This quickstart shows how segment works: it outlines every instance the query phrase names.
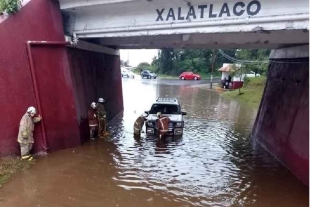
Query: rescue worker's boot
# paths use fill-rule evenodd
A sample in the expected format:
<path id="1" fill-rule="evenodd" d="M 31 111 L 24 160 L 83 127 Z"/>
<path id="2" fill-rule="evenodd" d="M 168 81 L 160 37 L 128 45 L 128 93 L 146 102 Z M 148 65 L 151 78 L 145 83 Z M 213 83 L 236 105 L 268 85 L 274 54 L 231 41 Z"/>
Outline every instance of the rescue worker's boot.
<path id="1" fill-rule="evenodd" d="M 34 159 L 31 155 L 28 159 L 28 161 L 33 161 Z"/>
<path id="2" fill-rule="evenodd" d="M 21 160 L 26 160 L 30 158 L 32 156 L 30 155 L 25 155 L 21 157 Z"/>
<path id="3" fill-rule="evenodd" d="M 104 133 L 104 137 L 107 137 L 111 134 L 109 132 L 105 131 Z"/>

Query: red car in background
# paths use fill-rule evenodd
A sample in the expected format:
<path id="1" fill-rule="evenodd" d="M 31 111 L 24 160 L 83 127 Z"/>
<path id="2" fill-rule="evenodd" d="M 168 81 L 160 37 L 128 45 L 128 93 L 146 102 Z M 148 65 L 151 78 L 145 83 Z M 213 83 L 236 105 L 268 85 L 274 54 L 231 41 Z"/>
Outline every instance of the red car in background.
<path id="1" fill-rule="evenodd" d="M 201 78 L 202 77 L 198 74 L 194 74 L 193 72 L 183 72 L 179 77 L 180 79 L 185 80 L 200 80 Z"/>

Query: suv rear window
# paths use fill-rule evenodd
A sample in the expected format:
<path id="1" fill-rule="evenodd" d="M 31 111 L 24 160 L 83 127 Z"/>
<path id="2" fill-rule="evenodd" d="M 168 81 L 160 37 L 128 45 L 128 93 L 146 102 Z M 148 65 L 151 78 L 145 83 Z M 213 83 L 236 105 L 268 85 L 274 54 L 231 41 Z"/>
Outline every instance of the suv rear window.
<path id="1" fill-rule="evenodd" d="M 157 112 L 161 112 L 163 114 L 181 114 L 181 110 L 179 105 L 165 104 L 153 104 L 153 105 L 150 111 L 150 114 L 156 114 Z"/>

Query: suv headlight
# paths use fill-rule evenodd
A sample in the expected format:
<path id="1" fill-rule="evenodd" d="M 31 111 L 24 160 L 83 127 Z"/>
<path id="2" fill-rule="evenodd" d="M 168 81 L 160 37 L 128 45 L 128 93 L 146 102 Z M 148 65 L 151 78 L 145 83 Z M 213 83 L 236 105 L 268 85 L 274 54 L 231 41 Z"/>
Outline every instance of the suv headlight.
<path id="1" fill-rule="evenodd" d="M 155 126 L 154 125 L 152 121 L 148 121 L 147 124 L 147 126 L 151 127 Z"/>
<path id="2" fill-rule="evenodd" d="M 182 122 L 176 122 L 176 125 L 174 126 L 179 127 L 183 127 L 184 123 Z"/>

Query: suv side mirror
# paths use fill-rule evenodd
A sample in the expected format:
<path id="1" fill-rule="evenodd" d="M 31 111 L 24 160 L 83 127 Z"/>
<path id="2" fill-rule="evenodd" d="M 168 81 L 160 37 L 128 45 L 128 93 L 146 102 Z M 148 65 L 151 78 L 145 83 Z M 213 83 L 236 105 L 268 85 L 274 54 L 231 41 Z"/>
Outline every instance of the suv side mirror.
<path id="1" fill-rule="evenodd" d="M 149 115 L 149 111 L 145 111 L 146 114 Z"/>
<path id="2" fill-rule="evenodd" d="M 183 115 L 187 115 L 187 112 L 183 111 L 180 113 Z"/>

